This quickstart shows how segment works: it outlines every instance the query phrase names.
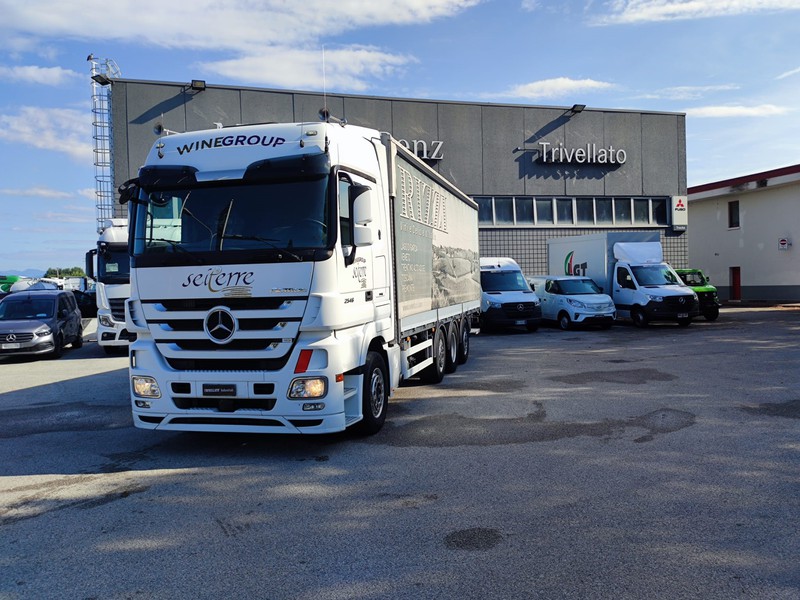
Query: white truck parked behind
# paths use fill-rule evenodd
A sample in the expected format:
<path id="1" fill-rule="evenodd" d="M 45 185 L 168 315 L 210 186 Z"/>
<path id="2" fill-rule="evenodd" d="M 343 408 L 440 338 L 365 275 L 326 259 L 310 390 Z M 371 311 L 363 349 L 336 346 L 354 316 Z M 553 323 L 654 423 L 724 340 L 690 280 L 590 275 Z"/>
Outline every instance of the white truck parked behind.
<path id="1" fill-rule="evenodd" d="M 137 178 L 120 186 L 121 202 L 130 201 L 131 255 L 131 297 L 125 310 L 129 328 L 138 335 L 130 350 L 130 384 L 134 425 L 149 429 L 284 433 L 331 433 L 350 427 L 362 434 L 375 434 L 383 425 L 391 392 L 403 379 L 417 375 L 434 383 L 469 358 L 469 319 L 480 307 L 477 204 L 387 134 L 341 123 L 318 122 L 253 125 L 169 135 L 157 140 Z"/>
<path id="2" fill-rule="evenodd" d="M 125 301 L 130 297 L 130 260 L 128 252 L 128 228 L 127 219 L 108 219 L 104 223 L 95 248 L 86 253 L 86 275 L 96 281 L 95 289 L 97 309 L 97 342 L 107 354 L 127 353 L 129 342 L 136 337 L 127 330 L 125 323 Z"/>
<path id="3" fill-rule="evenodd" d="M 699 315 L 698 299 L 695 293 L 685 285 L 677 274 L 664 260 L 658 232 L 606 232 L 604 233 L 548 239 L 548 252 L 549 272 L 570 275 L 589 276 L 606 293 L 612 297 L 617 311 L 617 317 L 630 318 L 636 326 L 643 327 L 653 321 L 671 321 L 687 327 L 693 318 Z"/>
<path id="4" fill-rule="evenodd" d="M 542 313 L 539 299 L 528 283 L 518 263 L 510 257 L 480 257 L 481 283 L 481 308 L 479 324 L 482 331 L 487 332 L 494 328 L 503 327 L 523 326 L 530 332 L 536 331 L 541 323 Z"/>

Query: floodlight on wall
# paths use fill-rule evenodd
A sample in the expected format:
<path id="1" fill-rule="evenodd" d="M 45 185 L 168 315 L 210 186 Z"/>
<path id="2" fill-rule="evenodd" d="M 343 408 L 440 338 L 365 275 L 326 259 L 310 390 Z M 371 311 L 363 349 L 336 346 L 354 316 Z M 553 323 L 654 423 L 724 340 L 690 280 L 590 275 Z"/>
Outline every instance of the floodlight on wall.
<path id="1" fill-rule="evenodd" d="M 572 113 L 576 114 L 581 112 L 586 108 L 586 104 L 574 104 L 570 110 Z"/>
<path id="2" fill-rule="evenodd" d="M 111 84 L 112 82 L 110 78 L 104 74 L 98 73 L 90 77 L 91 79 L 97 83 L 102 86 L 106 86 Z"/>
<path id="3" fill-rule="evenodd" d="M 206 82 L 203 80 L 192 80 L 190 84 L 190 88 L 193 90 L 198 92 L 203 91 L 206 89 Z"/>

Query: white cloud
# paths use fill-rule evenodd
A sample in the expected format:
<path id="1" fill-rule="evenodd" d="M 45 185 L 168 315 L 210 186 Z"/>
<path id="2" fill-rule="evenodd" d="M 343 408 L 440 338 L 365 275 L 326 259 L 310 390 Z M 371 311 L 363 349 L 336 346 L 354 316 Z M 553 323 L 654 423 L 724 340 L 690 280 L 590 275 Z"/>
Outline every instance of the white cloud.
<path id="1" fill-rule="evenodd" d="M 701 98 L 709 94 L 713 94 L 719 92 L 731 91 L 740 89 L 740 86 L 733 84 L 723 84 L 719 85 L 699 86 L 677 86 L 658 90 L 651 94 L 648 94 L 643 97 L 650 99 L 685 100 L 689 100 Z"/>
<path id="2" fill-rule="evenodd" d="M 0 139 L 13 143 L 18 143 L 44 150 L 65 153 L 78 162 L 92 164 L 93 156 L 91 141 L 91 124 L 86 112 L 73 109 L 59 109 L 25 106 L 16 115 L 0 114 Z"/>
<path id="3" fill-rule="evenodd" d="M 0 66 L 0 80 L 52 86 L 59 86 L 74 80 L 78 80 L 81 76 L 77 72 L 59 67 L 42 67 L 41 66 Z"/>
<path id="4" fill-rule="evenodd" d="M 33 197 L 49 199 L 60 199 L 73 197 L 74 195 L 69 193 L 56 190 L 50 188 L 38 187 L 30 187 L 32 188 L 18 189 L 4 189 L 0 188 L 0 196 Z"/>
<path id="5" fill-rule="evenodd" d="M 614 84 L 588 79 L 582 79 L 578 80 L 565 77 L 559 77 L 518 85 L 503 93 L 494 96 L 499 97 L 508 97 L 533 100 L 563 98 L 572 95 L 606 90 L 614 88 Z"/>
<path id="6" fill-rule="evenodd" d="M 484 0 L 395 0 L 390 7 L 373 0 L 339 0 L 333 8 L 329 0 L 306 0 L 302 2 L 233 0 L 221 3 L 216 0 L 195 0 L 190 12 L 163 0 L 120 0 L 105 4 L 102 10 L 88 0 L 75 0 L 68 3 L 58 0 L 40 0 L 35 3 L 0 0 L 0 14 L 4 15 L 0 28 L 0 39 L 29 38 L 65 38 L 85 40 L 128 42 L 154 47 L 207 50 L 228 55 L 223 59 L 202 64 L 211 72 L 262 84 L 296 85 L 307 82 L 320 83 L 321 53 L 325 40 L 367 27 L 418 25 L 453 16 L 478 4 Z M 368 78 L 386 76 L 411 60 L 408 56 L 356 45 L 344 45 L 326 58 L 326 67 L 336 85 L 341 88 L 364 89 Z"/>
<path id="7" fill-rule="evenodd" d="M 795 0 L 613 0 L 609 3 L 610 13 L 595 20 L 595 24 L 626 24 L 730 16 L 766 12 L 779 12 L 800 10 L 800 4 Z"/>
<path id="8" fill-rule="evenodd" d="M 800 67 L 797 68 L 786 72 L 785 72 L 776 77 L 777 80 L 785 79 L 785 78 L 800 74 Z"/>
<path id="9" fill-rule="evenodd" d="M 689 117 L 709 118 L 750 117 L 766 117 L 783 115 L 788 113 L 790 109 L 770 104 L 763 104 L 754 106 L 732 105 L 697 107 L 684 110 Z"/>

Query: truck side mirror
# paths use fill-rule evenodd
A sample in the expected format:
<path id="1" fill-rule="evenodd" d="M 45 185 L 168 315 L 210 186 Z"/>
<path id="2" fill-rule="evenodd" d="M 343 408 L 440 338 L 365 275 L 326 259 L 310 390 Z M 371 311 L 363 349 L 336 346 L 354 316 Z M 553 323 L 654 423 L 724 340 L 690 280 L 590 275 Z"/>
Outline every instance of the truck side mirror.
<path id="1" fill-rule="evenodd" d="M 349 188 L 349 198 L 352 203 L 352 212 L 354 225 L 365 225 L 373 221 L 372 208 L 372 191 L 369 186 L 359 185 L 354 185 Z"/>
<path id="2" fill-rule="evenodd" d="M 373 233 L 372 229 L 364 225 L 355 224 L 353 231 L 353 237 L 354 245 L 357 247 L 371 246 L 374 242 Z"/>

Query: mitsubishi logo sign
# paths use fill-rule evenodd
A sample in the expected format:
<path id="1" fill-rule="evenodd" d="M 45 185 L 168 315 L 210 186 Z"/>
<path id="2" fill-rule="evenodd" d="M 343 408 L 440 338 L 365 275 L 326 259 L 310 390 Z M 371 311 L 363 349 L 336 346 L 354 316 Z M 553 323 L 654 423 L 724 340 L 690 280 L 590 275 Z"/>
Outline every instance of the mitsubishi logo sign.
<path id="1" fill-rule="evenodd" d="M 211 340 L 218 344 L 227 344 L 232 338 L 237 329 L 237 322 L 234 316 L 228 308 L 224 307 L 215 307 L 209 311 L 204 321 L 204 330 Z"/>

